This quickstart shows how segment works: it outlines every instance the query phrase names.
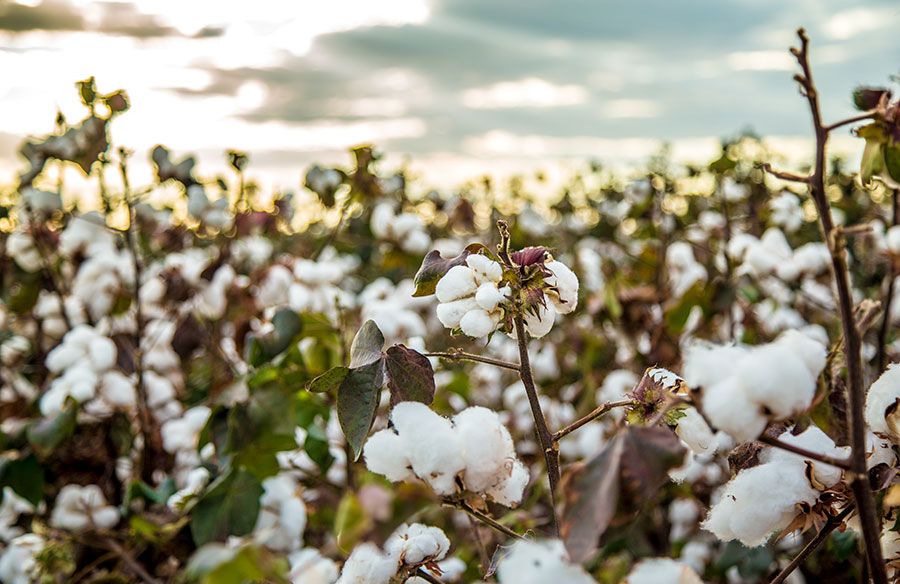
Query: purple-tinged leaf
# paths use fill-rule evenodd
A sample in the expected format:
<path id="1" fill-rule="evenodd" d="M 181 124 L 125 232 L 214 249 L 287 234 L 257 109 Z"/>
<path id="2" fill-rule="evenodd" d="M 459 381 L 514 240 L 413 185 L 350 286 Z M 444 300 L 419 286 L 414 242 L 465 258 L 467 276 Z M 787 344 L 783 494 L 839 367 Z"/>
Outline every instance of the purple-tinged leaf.
<path id="1" fill-rule="evenodd" d="M 431 404 L 434 398 L 435 388 L 434 371 L 428 358 L 416 351 L 401 344 L 389 347 L 385 354 L 385 361 L 387 377 L 387 383 L 391 396 L 391 405 L 404 401 L 416 401 L 426 404 Z"/>
<path id="2" fill-rule="evenodd" d="M 464 264 L 468 255 L 487 249 L 482 244 L 474 243 L 468 246 L 457 256 L 453 258 L 443 258 L 438 250 L 433 250 L 426 255 L 414 279 L 415 286 L 414 297 L 422 297 L 434 294 L 438 282 L 452 267 Z"/>

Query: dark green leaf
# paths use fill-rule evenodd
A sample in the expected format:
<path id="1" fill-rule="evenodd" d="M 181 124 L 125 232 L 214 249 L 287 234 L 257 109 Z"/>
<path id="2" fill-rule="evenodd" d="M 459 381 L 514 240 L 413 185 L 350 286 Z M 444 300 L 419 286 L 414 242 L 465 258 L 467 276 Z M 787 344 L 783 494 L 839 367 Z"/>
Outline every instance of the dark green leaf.
<path id="1" fill-rule="evenodd" d="M 892 180 L 896 182 L 900 182 L 900 143 L 890 143 L 884 145 L 884 164 L 885 170 Z"/>
<path id="2" fill-rule="evenodd" d="M 374 321 L 368 319 L 358 331 L 352 342 L 350 352 L 350 361 L 349 368 L 356 369 L 380 360 L 382 357 L 382 351 L 385 340 L 380 330 Z"/>
<path id="3" fill-rule="evenodd" d="M 311 392 L 318 393 L 330 392 L 339 386 L 350 371 L 347 367 L 340 366 L 331 369 L 311 381 L 307 386 L 307 390 Z"/>
<path id="4" fill-rule="evenodd" d="M 63 441 L 72 436 L 76 427 L 77 405 L 74 401 L 70 399 L 63 410 L 51 418 L 46 418 L 38 421 L 29 426 L 27 430 L 27 437 L 35 451 L 42 456 L 47 456 Z"/>
<path id="5" fill-rule="evenodd" d="M 35 456 L 31 455 L 19 458 L 13 458 L 5 453 L 0 458 L 0 502 L 3 498 L 3 489 L 8 486 L 19 496 L 37 506 L 43 498 L 43 491 L 45 482 L 43 469 Z"/>
<path id="6" fill-rule="evenodd" d="M 384 381 L 384 365 L 380 358 L 364 366 L 351 370 L 339 386 L 337 397 L 337 411 L 340 424 L 345 437 L 352 450 L 354 460 L 358 459 L 363 445 L 374 420 L 379 401 L 380 391 Z"/>
<path id="7" fill-rule="evenodd" d="M 230 469 L 226 474 L 220 476 L 212 483 L 193 509 L 191 520 L 191 530 L 194 542 L 199 546 L 213 541 L 224 541 L 231 535 L 242 536 L 251 532 L 255 526 L 260 507 L 259 499 L 263 492 L 260 480 L 251 473 L 241 470 Z"/>
<path id="8" fill-rule="evenodd" d="M 431 404 L 434 398 L 435 388 L 434 371 L 428 358 L 414 350 L 401 344 L 389 347 L 385 353 L 385 362 L 388 386 L 391 396 L 391 405 L 404 401 L 416 401 L 426 404 Z"/>
<path id="9" fill-rule="evenodd" d="M 285 558 L 275 555 L 264 547 L 248 544 L 236 547 L 211 542 L 199 548 L 189 560 L 186 571 L 188 577 L 197 580 L 202 584 L 244 584 L 248 582 L 270 582 L 287 584 L 288 565 Z"/>

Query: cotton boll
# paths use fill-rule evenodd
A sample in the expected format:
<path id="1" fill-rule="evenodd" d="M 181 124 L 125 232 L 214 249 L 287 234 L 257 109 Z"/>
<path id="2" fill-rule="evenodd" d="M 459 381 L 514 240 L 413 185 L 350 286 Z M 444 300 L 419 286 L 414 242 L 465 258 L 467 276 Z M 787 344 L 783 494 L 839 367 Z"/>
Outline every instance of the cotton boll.
<path id="1" fill-rule="evenodd" d="M 291 474 L 283 472 L 275 476 L 266 478 L 263 482 L 264 493 L 260 498 L 260 510 L 254 530 L 254 539 L 271 550 L 287 553 L 299 549 L 302 545 L 302 538 L 306 523 L 306 508 L 301 496 L 301 491 L 298 482 Z"/>
<path id="2" fill-rule="evenodd" d="M 367 468 L 372 472 L 383 475 L 391 482 L 409 481 L 415 479 L 415 475 L 412 471 L 410 462 L 408 458 L 404 444 L 398 435 L 388 428 L 375 433 L 366 442 L 363 452 Z"/>
<path id="3" fill-rule="evenodd" d="M 496 574 L 498 581 L 502 584 L 545 584 L 552 582 L 571 584 L 596 584 L 594 579 L 578 565 L 570 563 L 562 541 L 553 539 L 540 541 L 524 540 L 517 541 L 498 562 Z"/>
<path id="4" fill-rule="evenodd" d="M 196 406 L 184 412 L 180 418 L 167 421 L 162 425 L 161 432 L 164 447 L 167 452 L 174 453 L 180 450 L 196 450 L 200 432 L 208 420 L 211 410 L 205 406 Z"/>
<path id="5" fill-rule="evenodd" d="M 816 481 L 829 488 L 838 483 L 842 476 L 842 470 L 838 467 L 808 459 L 805 459 L 800 455 L 776 448 L 767 448 L 760 453 L 759 460 L 764 463 L 776 463 L 784 465 L 795 465 L 800 472 L 805 472 L 805 464 L 810 464 Z M 792 434 L 789 430 L 783 433 L 778 437 L 782 442 L 835 458 L 844 458 L 849 455 L 849 447 L 838 448 L 832 439 L 816 426 L 809 426 L 805 431 L 797 435 Z"/>
<path id="6" fill-rule="evenodd" d="M 32 273 L 40 270 L 42 266 L 42 258 L 31 236 L 23 231 L 18 230 L 10 233 L 6 241 L 6 247 L 5 251 L 22 270 Z"/>
<path id="7" fill-rule="evenodd" d="M 523 499 L 524 491 L 530 480 L 528 468 L 519 460 L 514 460 L 511 465 L 511 469 L 505 479 L 485 491 L 485 496 L 489 499 L 499 504 L 512 508 L 518 506 Z"/>
<path id="8" fill-rule="evenodd" d="M 0 552 L 0 582 L 7 584 L 33 584 L 39 577 L 39 568 L 37 562 L 37 558 L 45 544 L 44 539 L 38 535 L 29 533 L 17 537 L 11 541 L 7 547 Z"/>
<path id="9" fill-rule="evenodd" d="M 454 431 L 449 420 L 435 413 L 427 406 L 418 402 L 403 402 L 395 406 L 391 414 L 391 420 L 404 445 L 414 472 L 420 478 L 428 483 L 438 494 L 449 495 L 455 491 L 455 477 L 464 467 L 458 436 Z"/>
<path id="10" fill-rule="evenodd" d="M 796 354 L 803 362 L 806 366 L 808 371 L 813 378 L 817 378 L 821 373 L 825 366 L 827 357 L 827 352 L 824 345 L 820 342 L 801 331 L 789 330 L 781 334 L 776 341 L 777 344 L 786 348 L 789 354 Z"/>
<path id="11" fill-rule="evenodd" d="M 681 555 L 679 559 L 685 564 L 689 565 L 698 573 L 703 573 L 712 556 L 711 544 L 701 541 L 688 541 L 681 550 Z"/>
<path id="12" fill-rule="evenodd" d="M 552 274 L 546 281 L 550 286 L 554 286 L 558 291 L 554 294 L 547 295 L 551 300 L 556 310 L 560 314 L 567 314 L 573 312 L 577 306 L 579 283 L 578 279 L 574 272 L 567 266 L 561 262 L 555 260 L 546 263 L 545 266 Z"/>
<path id="13" fill-rule="evenodd" d="M 459 325 L 460 330 L 468 336 L 475 338 L 485 337 L 495 330 L 497 323 L 487 311 L 479 309 L 468 311 L 460 320 Z"/>
<path id="14" fill-rule="evenodd" d="M 714 454 L 717 445 L 715 435 L 698 411 L 693 406 L 682 410 L 683 417 L 679 418 L 677 422 L 676 433 L 683 442 L 696 454 Z"/>
<path id="15" fill-rule="evenodd" d="M 502 474 L 508 465 L 516 458 L 512 439 L 508 431 L 502 424 L 497 414 L 489 409 L 475 406 L 462 411 L 453 418 L 453 425 L 458 435 L 462 448 L 465 467 L 464 482 L 467 488 L 473 491 L 480 492 L 502 481 Z"/>
<path id="16" fill-rule="evenodd" d="M 134 381 L 117 370 L 113 370 L 104 374 L 101 380 L 101 392 L 104 399 L 111 405 L 118 408 L 129 410 L 133 409 L 137 403 L 137 397 L 135 385 Z"/>
<path id="17" fill-rule="evenodd" d="M 495 310 L 500 303 L 506 299 L 504 293 L 493 284 L 482 284 L 478 289 L 475 296 L 475 300 L 482 309 L 489 312 Z M 508 288 L 503 289 L 508 290 Z"/>
<path id="18" fill-rule="evenodd" d="M 886 233 L 886 240 L 889 251 L 893 254 L 900 255 L 900 226 L 895 225 L 889 228 Z"/>
<path id="19" fill-rule="evenodd" d="M 702 580 L 689 565 L 669 558 L 653 558 L 643 560 L 637 563 L 625 579 L 624 584 L 703 584 Z"/>
<path id="20" fill-rule="evenodd" d="M 443 303 L 447 303 L 470 296 L 475 293 L 477 287 L 473 270 L 466 266 L 458 265 L 451 268 L 438 282 L 435 290 L 435 294 L 439 302 Z M 482 257 L 480 256 L 469 256 L 472 257 Z"/>
<path id="21" fill-rule="evenodd" d="M 892 363 L 869 388 L 866 396 L 865 419 L 870 429 L 876 433 L 891 437 L 896 440 L 900 438 L 897 415 L 898 414 L 897 401 L 900 397 L 900 366 Z"/>
<path id="22" fill-rule="evenodd" d="M 537 306 L 538 314 L 536 315 L 531 312 L 527 312 L 524 316 L 524 323 L 526 331 L 534 338 L 540 338 L 546 335 L 552 328 L 555 321 L 556 312 L 553 308 L 542 306 Z"/>
<path id="23" fill-rule="evenodd" d="M 389 537 L 384 546 L 385 551 L 390 557 L 398 558 L 400 562 L 410 566 L 416 566 L 428 562 L 438 561 L 444 558 L 449 550 L 450 543 L 443 531 L 438 528 L 415 523 L 413 524 L 403 524 Z"/>
<path id="24" fill-rule="evenodd" d="M 803 361 L 791 354 L 785 354 L 785 348 L 774 344 L 758 347 L 736 365 L 734 376 L 739 385 L 753 403 L 764 405 L 778 417 L 787 417 L 794 413 L 804 410 L 810 405 L 816 389 L 816 382 Z"/>
<path id="25" fill-rule="evenodd" d="M 203 467 L 198 467 L 188 473 L 186 482 L 184 486 L 173 494 L 167 499 L 166 504 L 169 508 L 177 512 L 184 511 L 187 503 L 203 492 L 211 477 L 209 470 Z"/>
<path id="26" fill-rule="evenodd" d="M 332 584 L 339 578 L 339 570 L 334 561 L 321 555 L 318 550 L 311 548 L 305 548 L 288 555 L 290 567 L 289 577 L 292 584 Z"/>
<path id="27" fill-rule="evenodd" d="M 707 388 L 732 375 L 734 365 L 747 354 L 747 349 L 742 347 L 729 345 L 721 346 L 706 345 L 698 343 L 687 347 L 684 352 L 684 360 L 683 376 L 688 385 L 693 388 Z"/>
<path id="28" fill-rule="evenodd" d="M 870 431 L 867 436 L 867 468 L 870 469 L 879 464 L 883 463 L 893 467 L 897 461 L 897 455 L 890 441 L 879 437 Z"/>
<path id="29" fill-rule="evenodd" d="M 478 254 L 469 254 L 466 259 L 466 265 L 474 271 L 478 280 L 482 280 L 478 283 L 489 282 L 498 283 L 502 278 L 503 270 L 501 265 L 484 255 Z"/>
<path id="30" fill-rule="evenodd" d="M 703 411 L 715 427 L 729 434 L 736 440 L 740 442 L 752 440 L 758 437 L 764 430 L 767 424 L 767 420 L 758 404 L 751 402 L 735 379 L 727 379 L 722 382 L 712 386 L 703 391 L 702 398 Z"/>
<path id="31" fill-rule="evenodd" d="M 108 505 L 102 492 L 97 485 L 89 485 L 83 486 L 70 484 L 63 487 L 58 494 L 54 508 L 50 518 L 50 524 L 57 528 L 72 531 L 78 531 L 91 527 L 106 529 L 113 527 L 119 520 L 119 514 L 116 508 Z"/>
<path id="32" fill-rule="evenodd" d="M 399 567 L 397 560 L 383 553 L 374 545 L 370 543 L 365 543 L 355 547 L 350 556 L 344 564 L 337 584 L 388 584 L 393 576 L 397 574 Z"/>

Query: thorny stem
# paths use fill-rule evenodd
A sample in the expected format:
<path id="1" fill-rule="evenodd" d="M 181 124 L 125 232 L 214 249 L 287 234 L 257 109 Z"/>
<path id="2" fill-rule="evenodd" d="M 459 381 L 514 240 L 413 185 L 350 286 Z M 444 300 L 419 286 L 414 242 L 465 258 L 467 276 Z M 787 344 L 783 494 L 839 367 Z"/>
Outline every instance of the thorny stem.
<path id="1" fill-rule="evenodd" d="M 847 517 L 854 509 L 852 504 L 835 516 L 828 519 L 826 523 L 811 541 L 790 561 L 788 565 L 777 574 L 770 582 L 770 584 L 780 584 L 786 580 L 794 570 L 796 570 L 811 553 L 821 545 L 835 529 L 839 527 Z"/>
<path id="2" fill-rule="evenodd" d="M 475 509 L 463 501 L 445 500 L 444 504 L 458 509 L 463 511 L 473 518 L 481 522 L 495 530 L 511 538 L 521 540 L 525 539 L 522 535 L 507 527 L 488 515 Z"/>
<path id="3" fill-rule="evenodd" d="M 878 335 L 878 351 L 877 355 L 878 367 L 878 371 L 883 371 L 887 363 L 887 354 L 886 347 L 888 332 L 890 327 L 892 302 L 895 289 L 895 282 L 897 275 L 895 267 L 895 261 L 892 256 L 889 260 L 888 270 L 886 275 L 887 285 L 883 303 L 884 308 Z M 900 224 L 900 190 L 892 190 L 892 202 L 891 227 Z"/>
<path id="4" fill-rule="evenodd" d="M 837 293 L 848 375 L 849 429 L 851 450 L 849 479 L 858 511 L 865 545 L 866 555 L 872 578 L 876 584 L 888 584 L 880 543 L 881 526 L 868 480 L 866 462 L 866 430 L 864 420 L 865 394 L 863 384 L 860 335 L 853 317 L 853 305 L 846 251 L 842 241 L 835 237 L 835 230 L 825 187 L 826 148 L 830 127 L 823 125 L 817 92 L 809 61 L 809 38 L 802 27 L 798 31 L 801 47 L 791 49 L 803 72 L 795 77 L 809 106 L 816 138 L 815 166 L 809 182 L 810 195 L 817 209 L 824 238 L 830 252 Z"/>
<path id="5" fill-rule="evenodd" d="M 440 358 L 450 360 L 464 360 L 490 364 L 499 367 L 519 372 L 521 367 L 517 364 L 479 355 L 455 349 L 445 352 L 429 352 L 423 353 L 423 356 Z"/>
<path id="6" fill-rule="evenodd" d="M 618 401 L 603 403 L 585 416 L 575 421 L 554 433 L 552 439 L 555 444 L 564 437 L 576 430 L 596 419 L 602 416 L 611 410 L 620 407 L 625 407 L 636 403 L 632 400 L 627 399 Z"/>
<path id="7" fill-rule="evenodd" d="M 816 452 L 785 442 L 777 438 L 764 434 L 756 440 L 770 446 L 794 453 L 808 459 L 838 467 L 842 469 L 849 470 L 851 466 L 850 460 L 845 458 L 839 458 Z"/>
<path id="8" fill-rule="evenodd" d="M 540 446 L 543 452 L 547 467 L 550 491 L 551 531 L 558 536 L 558 524 L 556 516 L 556 499 L 557 488 L 560 478 L 559 455 L 558 446 L 554 441 L 542 410 L 531 370 L 527 345 L 527 335 L 521 315 L 515 315 L 513 319 L 514 323 L 520 358 L 520 377 L 524 385 L 531 409 Z"/>

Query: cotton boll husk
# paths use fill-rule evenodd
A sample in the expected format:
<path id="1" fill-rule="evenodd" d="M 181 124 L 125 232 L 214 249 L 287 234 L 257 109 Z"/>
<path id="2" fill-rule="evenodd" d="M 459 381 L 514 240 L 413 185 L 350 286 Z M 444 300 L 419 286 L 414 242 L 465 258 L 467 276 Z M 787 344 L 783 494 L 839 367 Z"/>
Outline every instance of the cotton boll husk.
<path id="1" fill-rule="evenodd" d="M 545 266 L 553 275 L 546 279 L 548 284 L 557 288 L 559 294 L 553 295 L 549 295 L 554 306 L 559 314 L 568 314 L 575 310 L 577 306 L 579 283 L 578 279 L 574 272 L 567 266 L 561 262 L 555 260 L 546 263 Z"/>
<path id="2" fill-rule="evenodd" d="M 900 436 L 897 432 L 898 428 L 888 419 L 887 410 L 893 407 L 900 395 L 900 365 L 891 363 L 887 368 L 869 388 L 866 398 L 865 415 L 866 423 L 872 431 L 892 438 L 896 441 Z"/>
<path id="3" fill-rule="evenodd" d="M 707 388 L 703 391 L 702 398 L 703 411 L 715 427 L 729 434 L 738 442 L 753 440 L 761 434 L 767 425 L 767 420 L 758 404 L 752 403 L 735 379 L 731 378 Z"/>
<path id="4" fill-rule="evenodd" d="M 715 435 L 706 422 L 696 409 L 691 407 L 682 410 L 683 417 L 679 418 L 677 422 L 676 433 L 683 442 L 694 452 L 698 454 L 714 454 L 717 443 Z"/>
<path id="5" fill-rule="evenodd" d="M 403 524 L 389 537 L 384 546 L 385 551 L 389 556 L 398 558 L 400 562 L 413 566 L 428 562 L 442 560 L 450 549 L 450 542 L 441 529 L 417 523 Z"/>
<path id="6" fill-rule="evenodd" d="M 437 494 L 448 495 L 456 490 L 455 477 L 464 467 L 458 435 L 453 429 L 449 420 L 435 413 L 427 406 L 418 402 L 403 402 L 395 406 L 391 414 L 391 420 L 406 450 L 414 472 L 420 478 L 428 483 Z"/>
<path id="7" fill-rule="evenodd" d="M 542 541 L 520 540 L 511 546 L 504 557 L 498 562 L 496 574 L 498 581 L 502 584 L 545 584 L 549 583 L 584 584 L 596 584 L 595 580 L 583 570 L 581 566 L 570 563 L 562 541 L 555 539 Z"/>
<path id="8" fill-rule="evenodd" d="M 624 584 L 704 584 L 700 578 L 689 565 L 669 558 L 653 558 L 643 560 L 637 563 L 625 579 Z"/>
<path id="9" fill-rule="evenodd" d="M 738 384 L 747 395 L 748 399 L 754 403 L 765 405 L 776 417 L 787 417 L 809 407 L 816 389 L 816 382 L 803 360 L 789 353 L 777 343 L 756 347 L 736 366 L 734 376 Z"/>
<path id="10" fill-rule="evenodd" d="M 496 319 L 486 311 L 479 308 L 470 311 L 463 315 L 459 322 L 459 327 L 462 332 L 468 336 L 475 338 L 485 337 L 495 330 L 499 318 Z"/>
<path id="11" fill-rule="evenodd" d="M 693 388 L 707 388 L 732 375 L 736 364 L 747 354 L 748 350 L 744 347 L 732 346 L 716 346 L 698 343 L 686 347 L 684 351 L 684 359 L 683 376 L 687 384 Z"/>
<path id="12" fill-rule="evenodd" d="M 556 315 L 555 310 L 549 307 L 542 306 L 538 306 L 538 314 L 536 315 L 529 311 L 524 316 L 524 322 L 527 332 L 534 338 L 540 338 L 546 335 L 552 329 Z"/>
<path id="13" fill-rule="evenodd" d="M 398 435 L 388 428 L 374 434 L 367 440 L 363 451 L 366 464 L 368 469 L 373 472 L 385 476 L 389 481 L 394 482 L 406 481 L 415 479 L 415 475 L 412 471 L 410 462 L 406 454 L 406 450 L 403 442 Z"/>
<path id="14" fill-rule="evenodd" d="M 453 422 L 462 448 L 465 471 L 463 478 L 464 483 L 469 490 L 480 492 L 502 481 L 504 471 L 508 474 L 507 463 L 515 459 L 515 452 L 512 438 L 496 413 L 486 408 L 477 406 L 468 408 L 455 416 Z"/>
<path id="15" fill-rule="evenodd" d="M 742 471 L 725 485 L 723 494 L 712 508 L 702 527 L 724 541 L 738 540 L 748 547 L 763 545 L 772 533 L 787 526 L 797 513 L 796 505 L 801 502 L 813 504 L 818 497 L 818 492 L 809 483 L 803 471 L 795 465 L 787 465 L 772 463 L 753 467 Z"/>
<path id="16" fill-rule="evenodd" d="M 398 571 L 399 565 L 396 559 L 388 556 L 380 551 L 373 543 L 363 543 L 354 549 L 342 568 L 341 575 L 336 584 L 388 584 L 391 579 Z"/>

